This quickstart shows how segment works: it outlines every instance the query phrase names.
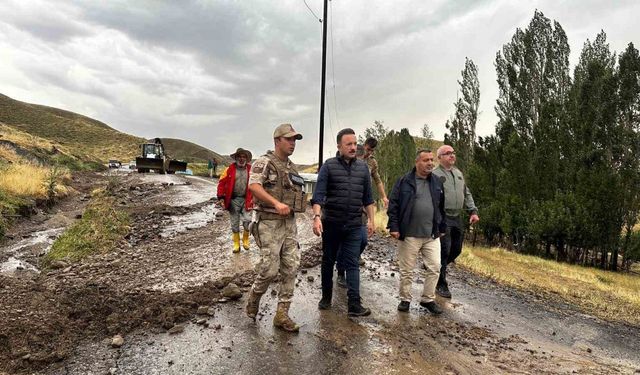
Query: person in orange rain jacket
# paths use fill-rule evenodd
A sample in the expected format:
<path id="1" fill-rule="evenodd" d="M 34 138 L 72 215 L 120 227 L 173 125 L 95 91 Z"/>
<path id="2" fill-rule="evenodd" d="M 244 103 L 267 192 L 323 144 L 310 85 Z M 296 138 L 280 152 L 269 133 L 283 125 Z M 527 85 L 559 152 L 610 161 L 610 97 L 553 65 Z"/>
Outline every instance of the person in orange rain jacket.
<path id="1" fill-rule="evenodd" d="M 240 252 L 240 221 L 242 220 L 243 229 L 242 245 L 245 250 L 250 249 L 249 236 L 249 224 L 251 220 L 250 213 L 252 206 L 252 197 L 251 192 L 248 188 L 249 175 L 251 168 L 250 162 L 252 158 L 251 152 L 242 148 L 238 148 L 235 153 L 230 156 L 236 161 L 225 169 L 220 177 L 217 190 L 217 198 L 219 202 L 230 214 L 230 219 L 234 253 Z"/>

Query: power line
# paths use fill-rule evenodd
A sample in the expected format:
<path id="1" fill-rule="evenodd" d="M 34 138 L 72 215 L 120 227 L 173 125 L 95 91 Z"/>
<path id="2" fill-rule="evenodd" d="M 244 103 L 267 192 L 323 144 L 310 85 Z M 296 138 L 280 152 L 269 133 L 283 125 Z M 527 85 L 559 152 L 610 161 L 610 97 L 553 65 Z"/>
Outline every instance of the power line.
<path id="1" fill-rule="evenodd" d="M 334 56 L 333 33 L 333 20 L 334 20 L 332 12 L 332 1 L 330 0 L 329 3 L 330 21 L 329 23 L 330 27 L 331 49 L 332 76 L 332 81 L 334 101 L 334 110 L 338 127 L 340 127 L 338 114 L 336 94 L 335 79 L 335 69 Z"/>
<path id="2" fill-rule="evenodd" d="M 306 1 L 307 0 L 303 0 L 303 1 L 307 8 L 311 13 L 314 17 L 316 19 L 321 23 L 322 23 L 322 19 L 317 16 L 314 12 L 309 6 Z"/>

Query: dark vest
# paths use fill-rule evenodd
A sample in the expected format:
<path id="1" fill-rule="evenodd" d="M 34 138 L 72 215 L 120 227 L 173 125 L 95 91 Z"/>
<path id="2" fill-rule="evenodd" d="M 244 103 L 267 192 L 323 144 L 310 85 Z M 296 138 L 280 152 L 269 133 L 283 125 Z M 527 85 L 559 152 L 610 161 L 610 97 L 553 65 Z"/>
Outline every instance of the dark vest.
<path id="1" fill-rule="evenodd" d="M 362 226 L 363 199 L 366 180 L 370 178 L 368 167 L 364 161 L 356 159 L 348 165 L 342 158 L 335 157 L 327 160 L 325 164 L 328 171 L 327 191 L 325 203 L 323 207 L 323 217 L 326 221 L 342 223 L 346 225 Z"/>

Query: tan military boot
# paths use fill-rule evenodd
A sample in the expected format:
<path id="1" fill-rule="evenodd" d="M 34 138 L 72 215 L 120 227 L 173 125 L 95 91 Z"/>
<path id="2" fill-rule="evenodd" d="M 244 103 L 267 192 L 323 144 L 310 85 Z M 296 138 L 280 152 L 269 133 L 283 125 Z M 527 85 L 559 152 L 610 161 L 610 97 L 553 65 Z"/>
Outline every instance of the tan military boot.
<path id="1" fill-rule="evenodd" d="M 245 230 L 243 233 L 242 242 L 243 247 L 245 250 L 249 250 L 250 248 L 249 235 L 249 231 Z"/>
<path id="2" fill-rule="evenodd" d="M 273 321 L 274 326 L 282 329 L 289 332 L 298 332 L 300 327 L 293 321 L 291 319 L 288 315 L 288 311 L 290 306 L 290 302 L 279 302 L 277 307 L 277 311 Z"/>
<path id="3" fill-rule="evenodd" d="M 233 241 L 233 252 L 236 253 L 240 252 L 240 234 L 238 233 L 233 233 L 232 237 Z"/>
<path id="4" fill-rule="evenodd" d="M 246 312 L 247 316 L 255 320 L 256 317 L 259 309 L 259 305 L 261 297 L 261 295 L 256 294 L 253 290 L 252 288 L 247 299 Z"/>

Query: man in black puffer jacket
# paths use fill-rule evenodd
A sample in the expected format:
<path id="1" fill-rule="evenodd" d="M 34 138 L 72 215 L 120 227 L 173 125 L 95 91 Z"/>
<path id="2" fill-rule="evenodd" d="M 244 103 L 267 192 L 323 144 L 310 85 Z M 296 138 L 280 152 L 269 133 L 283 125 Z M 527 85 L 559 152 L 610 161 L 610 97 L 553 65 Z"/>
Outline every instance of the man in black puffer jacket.
<path id="1" fill-rule="evenodd" d="M 331 305 L 333 285 L 333 269 L 338 251 L 340 249 L 343 263 L 346 268 L 346 273 L 348 304 L 348 315 L 353 316 L 365 316 L 371 313 L 370 309 L 362 307 L 359 288 L 359 258 L 362 239 L 362 211 L 364 206 L 368 215 L 367 234 L 372 235 L 374 228 L 374 212 L 369 171 L 366 163 L 356 158 L 357 140 L 353 129 L 342 129 L 337 136 L 337 143 L 340 156 L 326 160 L 320 170 L 312 201 L 314 214 L 313 223 L 313 230 L 316 235 L 322 235 L 323 247 L 323 254 L 321 270 L 322 298 L 318 305 L 319 309 L 328 309 Z"/>

